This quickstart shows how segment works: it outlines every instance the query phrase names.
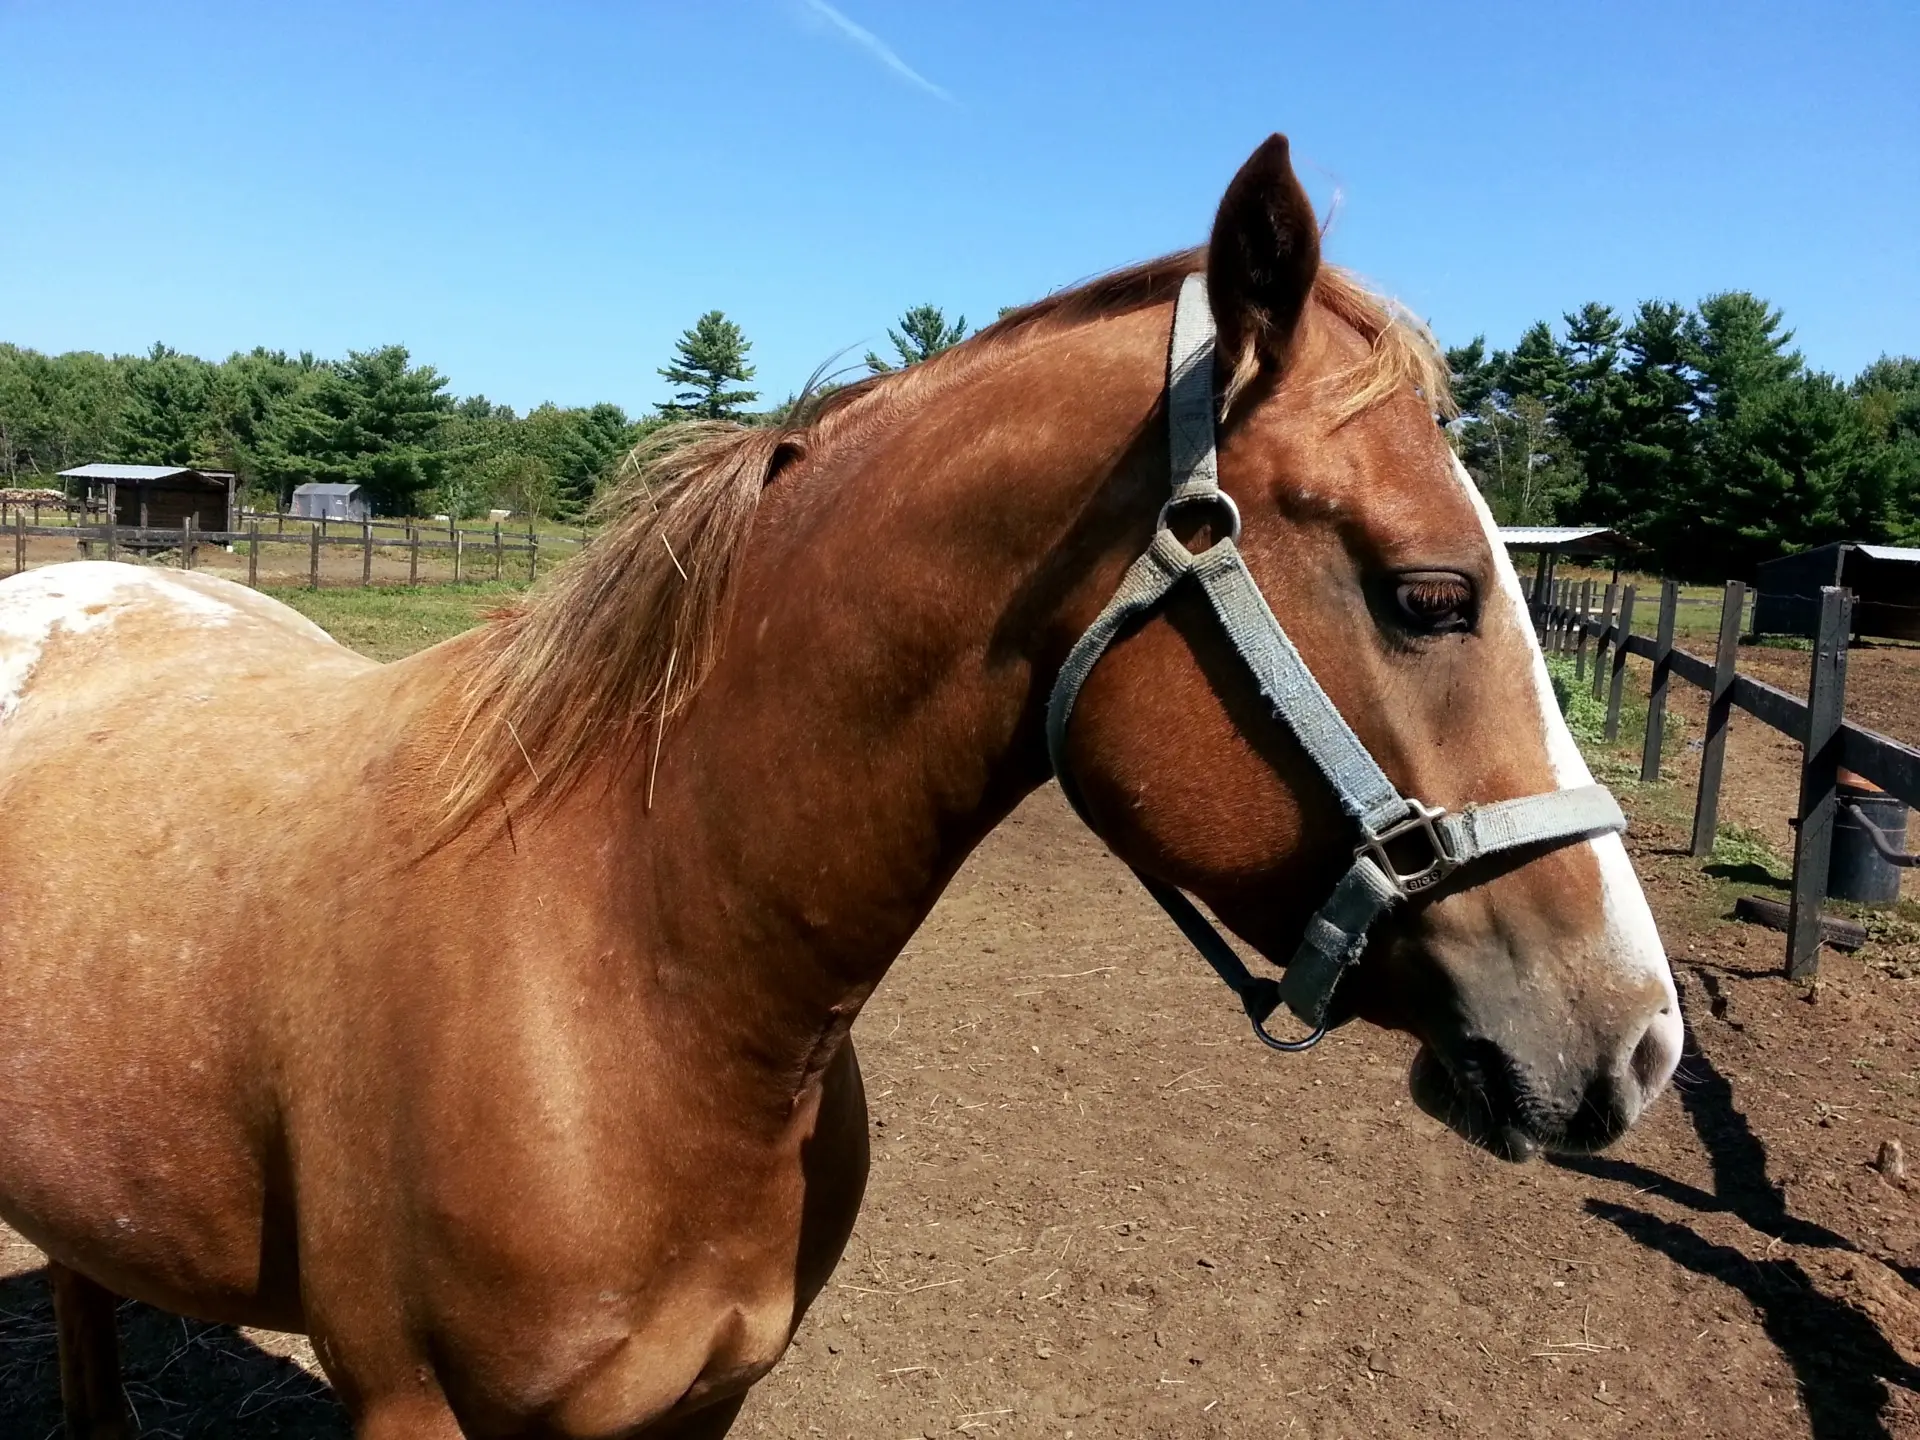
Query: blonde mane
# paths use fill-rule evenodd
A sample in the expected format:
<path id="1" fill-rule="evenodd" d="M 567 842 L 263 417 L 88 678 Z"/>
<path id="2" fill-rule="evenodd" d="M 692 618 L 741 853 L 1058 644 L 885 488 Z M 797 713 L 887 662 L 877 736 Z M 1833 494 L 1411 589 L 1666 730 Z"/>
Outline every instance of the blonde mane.
<path id="1" fill-rule="evenodd" d="M 477 666 L 464 695 L 447 820 L 456 829 L 513 796 L 535 805 L 564 796 L 596 760 L 613 753 L 636 761 L 658 743 L 664 725 L 694 697 L 720 656 L 732 583 L 765 487 L 783 463 L 820 450 L 844 424 L 994 359 L 1033 331 L 1056 330 L 1172 301 L 1184 276 L 1205 266 L 1205 249 L 1178 253 L 1100 277 L 1012 312 L 976 336 L 929 361 L 796 403 L 790 423 L 759 427 L 700 421 L 655 432 L 629 453 L 600 508 L 607 521 L 601 533 L 523 605 L 497 614 L 479 638 Z M 1411 386 L 1439 414 L 1451 414 L 1447 367 L 1426 327 L 1346 272 L 1323 264 L 1313 290 L 1320 307 L 1368 341 L 1364 360 L 1323 380 L 1342 389 L 1336 418 L 1343 422 Z M 1252 355 L 1229 357 L 1228 406 L 1256 370 Z"/>

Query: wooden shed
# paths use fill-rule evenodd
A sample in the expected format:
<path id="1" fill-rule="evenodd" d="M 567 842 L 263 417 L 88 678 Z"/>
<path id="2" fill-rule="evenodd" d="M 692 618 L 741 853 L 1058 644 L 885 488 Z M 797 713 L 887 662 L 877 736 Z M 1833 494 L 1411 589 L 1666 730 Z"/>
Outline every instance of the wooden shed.
<path id="1" fill-rule="evenodd" d="M 60 472 L 61 479 L 82 488 L 81 495 L 89 507 L 121 526 L 161 529 L 176 533 L 190 516 L 197 531 L 231 531 L 236 524 L 234 472 L 174 466 L 93 463 Z"/>
<path id="2" fill-rule="evenodd" d="M 1849 542 L 1838 542 L 1762 563 L 1755 572 L 1754 634 L 1815 635 L 1822 587 L 1841 586 L 1854 592 L 1853 621 L 1855 636 L 1920 641 L 1920 548 Z"/>

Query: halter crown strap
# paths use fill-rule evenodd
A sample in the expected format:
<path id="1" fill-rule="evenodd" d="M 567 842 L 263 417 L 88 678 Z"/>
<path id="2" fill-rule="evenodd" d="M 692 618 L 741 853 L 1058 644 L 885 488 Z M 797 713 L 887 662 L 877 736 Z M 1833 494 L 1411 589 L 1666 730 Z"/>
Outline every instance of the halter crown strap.
<path id="1" fill-rule="evenodd" d="M 1203 274 L 1185 279 L 1177 302 L 1169 353 L 1167 408 L 1172 489 L 1148 548 L 1128 569 L 1116 594 L 1072 649 L 1050 693 L 1046 742 L 1062 792 L 1084 820 L 1090 819 L 1065 758 L 1072 709 L 1091 670 L 1128 625 L 1149 614 L 1182 579 L 1199 584 L 1228 640 L 1247 667 L 1260 693 L 1319 768 L 1361 837 L 1348 870 L 1311 921 L 1282 981 L 1254 976 L 1217 930 L 1182 891 L 1135 870 L 1145 887 L 1241 1000 L 1262 1040 L 1278 1049 L 1303 1050 L 1323 1035 L 1334 988 L 1362 951 L 1371 925 L 1391 907 L 1437 885 L 1461 866 L 1484 856 L 1520 848 L 1559 845 L 1626 828 L 1624 818 L 1608 790 L 1592 785 L 1471 807 L 1455 815 L 1402 796 L 1328 698 L 1274 616 L 1238 551 L 1239 513 L 1218 483 L 1212 379 L 1216 339 Z M 1168 528 L 1171 513 L 1182 506 L 1211 505 L 1227 519 L 1226 533 L 1197 555 Z M 1282 1001 L 1314 1031 L 1304 1041 L 1278 1041 L 1263 1024 Z M 1419 865 L 1399 868 L 1409 848 L 1418 851 Z"/>

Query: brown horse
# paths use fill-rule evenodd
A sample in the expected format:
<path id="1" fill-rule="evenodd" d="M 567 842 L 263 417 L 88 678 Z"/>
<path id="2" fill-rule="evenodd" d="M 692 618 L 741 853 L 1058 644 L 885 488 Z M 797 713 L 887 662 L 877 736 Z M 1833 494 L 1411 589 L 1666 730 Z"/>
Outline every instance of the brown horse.
<path id="1" fill-rule="evenodd" d="M 1223 199 L 1208 246 L 1037 303 L 929 363 L 838 393 L 801 425 L 713 432 L 639 461 L 625 513 L 525 608 L 403 662 L 373 665 L 274 602 L 207 576 L 87 563 L 28 572 L 0 588 L 0 1214 L 54 1262 L 75 1430 L 118 1434 L 109 1292 L 214 1321 L 305 1331 L 363 1437 L 720 1435 L 783 1349 L 849 1236 L 867 1173 L 866 1110 L 848 1028 L 964 857 L 1048 772 L 1046 701 L 1062 662 L 1154 534 L 1170 460 L 1162 384 L 1174 299 L 1187 273 L 1207 268 L 1223 394 L 1218 473 L 1245 519 L 1241 550 L 1270 605 L 1349 724 L 1404 793 L 1454 808 L 1588 782 L 1554 704 L 1512 572 L 1436 421 L 1446 380 L 1425 336 L 1319 259 L 1316 222 L 1277 136 L 1252 156 Z M 1658 938 L 1617 836 L 1608 834 L 1455 876 L 1381 922 L 1336 1009 L 1417 1035 L 1416 1096 L 1467 1136 L 1508 1154 L 1609 1142 L 1667 1082 L 1678 1048 L 1678 1008 Z M 1108 846 L 1151 878 L 1190 890 L 1261 954 L 1284 961 L 1355 852 L 1351 820 L 1239 669 L 1198 597 L 1183 590 L 1121 636 L 1080 693 L 1068 750 L 1080 800 Z"/>

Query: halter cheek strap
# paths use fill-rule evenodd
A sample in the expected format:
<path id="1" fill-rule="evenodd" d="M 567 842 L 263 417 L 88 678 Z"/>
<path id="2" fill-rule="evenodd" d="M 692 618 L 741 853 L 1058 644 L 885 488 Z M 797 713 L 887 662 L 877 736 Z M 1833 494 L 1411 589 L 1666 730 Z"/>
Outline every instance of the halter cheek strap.
<path id="1" fill-rule="evenodd" d="M 1263 698 L 1319 768 L 1359 834 L 1349 868 L 1313 918 L 1281 981 L 1255 976 L 1184 892 L 1135 870 L 1144 886 L 1240 999 L 1262 1041 L 1281 1050 L 1303 1050 L 1322 1037 L 1335 987 L 1362 953 L 1371 925 L 1392 907 L 1440 884 L 1458 868 L 1484 856 L 1524 847 L 1558 846 L 1625 829 L 1625 819 L 1610 792 L 1596 784 L 1470 807 L 1455 815 L 1401 794 L 1329 700 L 1272 613 L 1237 548 L 1241 517 L 1218 483 L 1212 379 L 1216 341 L 1204 275 L 1194 274 L 1183 283 L 1174 318 L 1167 391 L 1172 487 L 1147 550 L 1130 566 L 1116 594 L 1072 649 L 1049 696 L 1047 738 L 1052 764 L 1064 794 L 1084 821 L 1089 816 L 1065 759 L 1068 729 L 1079 692 L 1101 656 L 1128 627 L 1146 616 L 1184 579 L 1197 585 Z M 1173 511 L 1194 505 L 1208 505 L 1225 521 L 1224 536 L 1196 555 L 1168 528 Z M 1303 1041 L 1279 1040 L 1263 1024 L 1281 1002 L 1313 1030 Z M 1417 845 L 1418 862 L 1402 870 L 1396 858 Z"/>

